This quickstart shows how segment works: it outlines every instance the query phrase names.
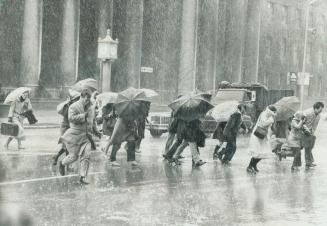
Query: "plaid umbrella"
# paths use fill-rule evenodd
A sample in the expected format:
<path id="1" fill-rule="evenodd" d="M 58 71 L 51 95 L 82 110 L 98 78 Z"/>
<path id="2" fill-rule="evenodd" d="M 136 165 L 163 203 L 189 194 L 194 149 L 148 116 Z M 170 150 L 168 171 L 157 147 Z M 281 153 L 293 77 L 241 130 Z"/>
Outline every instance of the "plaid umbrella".
<path id="1" fill-rule="evenodd" d="M 25 87 L 20 87 L 16 89 L 9 93 L 9 94 L 6 98 L 4 102 L 4 104 L 9 104 L 14 101 L 18 99 L 22 94 L 26 92 L 30 92 L 31 90 L 31 88 Z"/>
<path id="2" fill-rule="evenodd" d="M 146 97 L 145 93 L 141 90 L 131 87 L 119 93 L 115 104 L 115 108 L 117 113 L 120 117 L 127 118 L 133 118 L 144 117 L 147 113 L 150 102 Z"/>
<path id="3" fill-rule="evenodd" d="M 288 119 L 294 115 L 294 113 L 298 111 L 300 107 L 300 103 L 299 99 L 295 96 L 290 96 L 288 97 L 284 97 L 278 101 L 274 104 L 273 105 L 277 108 L 277 112 L 276 121 L 283 121 Z"/>
<path id="4" fill-rule="evenodd" d="M 190 121 L 204 117 L 209 110 L 213 108 L 213 105 L 201 94 L 196 94 L 192 95 L 186 95 L 179 98 L 172 102 L 169 106 L 174 112 L 176 117 L 186 121 Z"/>

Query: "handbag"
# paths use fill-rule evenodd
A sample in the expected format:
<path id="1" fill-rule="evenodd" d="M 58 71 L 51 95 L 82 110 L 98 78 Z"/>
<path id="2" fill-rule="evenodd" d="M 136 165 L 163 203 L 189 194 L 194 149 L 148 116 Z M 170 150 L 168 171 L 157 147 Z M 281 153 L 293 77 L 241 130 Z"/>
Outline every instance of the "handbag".
<path id="1" fill-rule="evenodd" d="M 267 128 L 257 125 L 257 126 L 254 132 L 254 135 L 260 139 L 264 139 L 267 136 L 268 132 L 268 128 Z M 258 124 L 260 123 L 261 119 L 261 114 L 258 120 Z"/>

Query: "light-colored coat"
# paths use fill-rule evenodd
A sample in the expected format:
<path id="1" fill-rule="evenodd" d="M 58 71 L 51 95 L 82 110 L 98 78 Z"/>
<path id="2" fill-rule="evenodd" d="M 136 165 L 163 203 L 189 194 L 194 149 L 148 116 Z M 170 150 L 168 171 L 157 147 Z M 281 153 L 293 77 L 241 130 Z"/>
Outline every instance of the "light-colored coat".
<path id="1" fill-rule="evenodd" d="M 264 158 L 268 158 L 272 157 L 272 154 L 270 144 L 269 144 L 267 136 L 263 139 L 261 139 L 256 136 L 252 133 L 250 138 L 249 145 L 249 154 L 254 158 L 260 158 L 260 159 Z M 274 113 L 267 107 L 265 111 L 262 112 L 253 131 L 255 131 L 258 125 L 259 126 L 269 129 L 274 122 L 275 120 L 275 113 Z"/>
<path id="2" fill-rule="evenodd" d="M 69 108 L 68 115 L 68 119 L 70 123 L 70 127 L 64 134 L 61 138 L 61 140 L 66 146 L 69 153 L 73 153 L 77 155 L 84 150 L 85 145 L 89 143 L 90 141 L 87 134 L 91 134 L 96 131 L 96 127 L 94 121 L 94 115 L 93 108 L 89 107 L 85 112 L 84 107 L 82 100 L 80 100 L 72 104 Z M 87 113 L 87 118 L 86 116 Z"/>

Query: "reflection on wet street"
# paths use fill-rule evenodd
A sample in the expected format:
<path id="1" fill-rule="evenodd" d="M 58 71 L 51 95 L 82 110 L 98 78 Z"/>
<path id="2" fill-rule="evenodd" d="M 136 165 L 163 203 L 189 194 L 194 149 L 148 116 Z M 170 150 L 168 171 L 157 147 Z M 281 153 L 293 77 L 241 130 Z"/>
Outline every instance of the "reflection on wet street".
<path id="1" fill-rule="evenodd" d="M 7 209 L 14 206 L 31 216 L 34 225 L 327 225 L 327 188 L 327 155 L 324 149 L 326 132 L 325 120 L 319 126 L 317 146 L 314 153 L 318 166 L 312 170 L 306 170 L 302 167 L 300 171 L 292 173 L 290 169 L 292 160 L 289 158 L 280 162 L 276 159 L 264 160 L 259 166 L 260 172 L 256 175 L 248 175 L 245 170 L 249 159 L 246 148 L 248 138 L 239 139 L 239 148 L 230 166 L 222 166 L 220 162 L 211 160 L 215 141 L 208 139 L 206 148 L 201 149 L 202 158 L 209 162 L 200 168 L 192 168 L 189 150 L 185 149 L 183 162 L 182 166 L 171 166 L 161 159 L 161 154 L 166 137 L 157 139 L 151 138 L 148 134 L 142 146 L 142 153 L 136 155 L 141 167 L 132 167 L 126 164 L 126 153 L 123 149 L 119 151 L 118 158 L 121 168 L 111 167 L 100 151 L 93 152 L 91 172 L 89 176 L 90 186 L 83 187 L 78 183 L 77 170 L 64 177 L 59 176 L 57 169 L 51 165 L 51 145 L 47 150 L 34 148 L 20 153 L 10 150 L 0 154 L 0 182 L 2 208 Z M 48 130 L 47 134 L 52 133 L 56 136 L 56 130 Z M 33 137 L 33 130 L 28 130 L 29 136 Z"/>

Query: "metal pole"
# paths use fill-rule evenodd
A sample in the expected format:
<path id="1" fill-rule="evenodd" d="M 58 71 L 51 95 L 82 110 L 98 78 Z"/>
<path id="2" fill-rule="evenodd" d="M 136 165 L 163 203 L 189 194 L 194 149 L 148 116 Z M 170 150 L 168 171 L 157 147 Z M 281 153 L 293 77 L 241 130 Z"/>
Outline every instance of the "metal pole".
<path id="1" fill-rule="evenodd" d="M 300 109 L 303 110 L 304 104 L 304 77 L 303 77 L 306 70 L 306 64 L 307 46 L 308 33 L 309 19 L 309 14 L 310 4 L 314 2 L 312 1 L 313 2 L 308 2 L 306 5 L 306 10 L 305 23 L 306 21 L 305 28 L 304 46 L 303 60 L 302 65 L 301 84 L 301 94 L 300 98 L 301 102 Z"/>
<path id="2" fill-rule="evenodd" d="M 196 7 L 195 24 L 195 32 L 194 51 L 193 69 L 193 87 L 193 91 L 196 91 L 197 87 L 196 88 L 197 78 L 196 76 L 197 72 L 197 45 L 198 37 L 197 39 L 198 31 L 197 33 L 198 25 L 198 14 L 199 2 L 200 1 L 196 0 Z"/>
<path id="3" fill-rule="evenodd" d="M 256 83 L 260 82 L 259 81 L 259 74 L 258 76 L 259 68 L 259 64 L 260 48 L 260 44 L 261 32 L 261 28 L 262 18 L 261 20 L 262 12 L 262 0 L 259 0 L 259 21 L 257 42 L 257 51 L 256 56 L 257 54 L 256 66 L 256 70 L 255 74 L 256 78 Z"/>

